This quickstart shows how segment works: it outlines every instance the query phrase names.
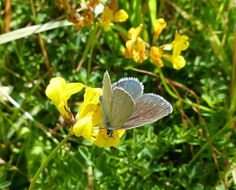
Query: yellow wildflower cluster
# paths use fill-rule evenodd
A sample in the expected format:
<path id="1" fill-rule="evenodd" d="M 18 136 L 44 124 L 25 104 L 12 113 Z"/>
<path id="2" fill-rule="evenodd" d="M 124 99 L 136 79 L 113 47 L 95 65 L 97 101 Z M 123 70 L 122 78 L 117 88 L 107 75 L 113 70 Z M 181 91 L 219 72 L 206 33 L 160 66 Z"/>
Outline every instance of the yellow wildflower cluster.
<path id="1" fill-rule="evenodd" d="M 143 26 L 141 23 L 140 26 L 136 28 L 131 28 L 128 33 L 128 39 L 129 39 L 126 43 L 126 49 L 124 53 L 124 56 L 127 58 L 131 58 L 135 61 L 138 62 L 142 62 L 148 58 L 148 53 L 146 50 L 146 48 L 145 41 L 140 38 L 139 36 L 141 32 Z"/>
<path id="2" fill-rule="evenodd" d="M 67 102 L 71 95 L 80 92 L 83 88 L 85 84 L 79 83 L 66 83 L 64 79 L 60 77 L 56 77 L 51 79 L 49 84 L 46 89 L 46 94 L 48 98 L 52 100 L 55 105 L 66 122 L 71 124 L 73 133 L 78 137 L 82 136 L 87 140 L 92 142 L 100 147 L 104 147 L 117 146 L 120 142 L 120 138 L 124 135 L 125 130 L 116 130 L 112 136 L 113 137 L 108 136 L 106 128 L 103 125 L 102 110 L 99 103 L 99 96 L 102 95 L 102 89 L 98 88 L 94 88 L 88 87 L 85 89 L 84 100 L 81 106 L 80 106 L 78 114 L 74 117 L 68 106 Z"/>
<path id="3" fill-rule="evenodd" d="M 164 66 L 162 59 L 162 58 L 166 58 L 165 59 L 173 64 L 173 68 L 178 70 L 184 67 L 186 63 L 186 62 L 185 58 L 181 55 L 181 52 L 187 49 L 189 45 L 188 38 L 188 37 L 184 35 L 180 35 L 176 30 L 174 41 L 169 44 L 165 44 L 161 46 L 151 46 L 139 37 L 142 30 L 143 26 L 141 23 L 139 26 L 135 28 L 131 28 L 128 32 L 128 39 L 129 39 L 126 43 L 126 48 L 124 52 L 123 53 L 126 58 L 131 58 L 136 62 L 142 62 L 148 58 L 149 55 L 151 59 L 157 66 L 162 67 Z M 159 37 L 159 36 L 164 28 L 166 27 L 166 23 L 164 19 L 160 18 L 161 19 L 156 19 L 154 23 L 154 28 L 153 41 L 155 42 Z M 172 50 L 172 54 L 165 53 L 167 52 L 165 51 L 169 51 Z"/>
<path id="4" fill-rule="evenodd" d="M 118 6 L 118 4 L 117 0 L 111 0 L 110 4 L 109 6 L 104 8 L 100 21 L 101 27 L 102 25 L 105 31 L 111 30 L 110 29 L 110 24 L 113 22 L 124 22 L 128 19 L 128 15 L 125 10 L 117 10 Z"/>

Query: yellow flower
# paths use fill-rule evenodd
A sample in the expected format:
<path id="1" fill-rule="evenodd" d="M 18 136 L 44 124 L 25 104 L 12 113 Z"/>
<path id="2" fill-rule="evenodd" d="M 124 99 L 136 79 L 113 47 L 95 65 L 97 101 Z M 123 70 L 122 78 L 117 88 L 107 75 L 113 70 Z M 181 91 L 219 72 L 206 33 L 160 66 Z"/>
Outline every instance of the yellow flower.
<path id="1" fill-rule="evenodd" d="M 105 31 L 111 30 L 110 29 L 110 23 L 112 22 L 113 12 L 113 11 L 106 7 L 105 6 L 103 13 L 102 12 L 102 17 L 100 21 L 101 27 L 102 25 Z"/>
<path id="2" fill-rule="evenodd" d="M 166 54 L 162 55 L 169 61 L 172 62 L 174 69 L 176 69 L 178 70 L 184 67 L 186 63 L 186 61 L 184 57 L 180 55 L 182 51 L 186 50 L 189 46 L 188 37 L 184 35 L 180 35 L 176 30 L 175 37 L 174 41 L 170 44 L 165 45 L 164 48 L 174 49 L 173 50 L 172 55 Z"/>
<path id="3" fill-rule="evenodd" d="M 135 28 L 131 28 L 128 32 L 128 37 L 129 39 L 126 43 L 126 48 L 123 54 L 126 58 L 131 58 L 136 62 L 142 62 L 147 59 L 148 55 L 147 54 L 146 48 L 146 44 L 144 40 L 142 40 L 139 36 L 141 32 L 143 26 L 141 23 L 139 26 Z"/>
<path id="4" fill-rule="evenodd" d="M 79 112 L 77 116 L 76 116 L 78 119 L 73 128 L 73 131 L 76 136 L 82 136 L 86 139 L 90 141 L 94 140 L 93 136 L 94 128 L 95 127 L 102 122 L 102 112 L 101 108 L 99 104 L 99 97 L 102 93 L 102 89 L 98 88 L 93 88 L 87 87 L 85 91 L 84 97 L 84 101 L 79 110 Z"/>
<path id="5" fill-rule="evenodd" d="M 79 110 L 79 114 L 75 117 L 79 118 L 73 127 L 73 131 L 76 136 L 81 136 L 97 145 L 97 146 L 102 147 L 118 146 L 120 142 L 120 138 L 121 138 L 125 131 L 126 130 L 114 130 L 114 132 L 112 136 L 110 138 L 107 134 L 107 129 L 103 126 L 102 121 L 103 120 L 102 115 L 102 110 L 99 104 L 99 97 L 102 93 L 102 89 L 98 88 L 93 88 L 87 87 L 85 91 L 84 97 L 84 101 Z"/>
<path id="6" fill-rule="evenodd" d="M 158 18 L 160 19 L 156 19 L 154 22 L 154 34 L 153 41 L 156 41 L 164 28 L 165 28 L 167 24 L 163 18 Z"/>
<path id="7" fill-rule="evenodd" d="M 140 24 L 138 27 L 134 28 L 133 27 L 129 29 L 128 34 L 128 38 L 131 40 L 135 40 L 133 41 L 137 40 L 140 35 L 141 32 L 143 27 L 143 24 Z"/>
<path id="8" fill-rule="evenodd" d="M 126 58 L 131 58 L 136 62 L 142 62 L 147 59 L 147 55 L 145 41 L 144 41 L 140 38 L 139 37 L 136 41 L 130 40 L 126 42 L 126 48 L 124 52 L 123 53 Z"/>
<path id="9" fill-rule="evenodd" d="M 103 128 L 100 127 L 100 128 L 95 141 L 92 142 L 97 145 L 99 147 L 103 147 L 118 146 L 120 143 L 120 138 L 124 135 L 125 131 L 126 130 L 114 130 L 114 132 L 110 138 L 107 133 L 107 129 Z"/>
<path id="10" fill-rule="evenodd" d="M 161 58 L 163 54 L 162 50 L 160 48 L 153 46 L 152 45 L 150 52 L 150 57 L 157 66 L 162 67 L 164 66 L 163 61 L 162 62 Z"/>
<path id="11" fill-rule="evenodd" d="M 177 70 L 179 70 L 185 66 L 186 65 L 186 61 L 184 57 L 179 55 L 180 56 L 176 56 L 165 54 L 162 56 L 165 57 L 167 60 L 173 64 L 173 68 Z"/>
<path id="12" fill-rule="evenodd" d="M 128 15 L 125 10 L 121 9 L 121 10 L 116 11 L 113 16 L 113 20 L 111 21 L 118 22 L 124 22 L 128 19 Z"/>
<path id="13" fill-rule="evenodd" d="M 173 47 L 173 55 L 176 56 L 177 56 L 181 54 L 181 51 L 183 51 L 187 49 L 189 47 L 188 36 L 182 35 L 179 34 L 178 31 L 176 31 L 175 36 L 175 38 L 173 42 L 171 43 Z"/>
<path id="14" fill-rule="evenodd" d="M 73 116 L 67 104 L 67 101 L 70 97 L 72 95 L 80 91 L 81 91 L 84 86 L 82 83 L 66 83 L 64 79 L 60 77 L 55 77 L 50 80 L 50 84 L 47 87 L 45 92 L 48 98 L 52 100 L 52 101 L 55 105 L 65 120 L 69 122 L 73 121 Z"/>
<path id="15" fill-rule="evenodd" d="M 102 121 L 103 120 L 102 113 L 102 109 L 99 101 L 99 97 L 102 93 L 102 89 L 98 88 L 93 88 L 87 87 L 84 96 L 84 100 L 82 104 L 76 117 L 77 120 L 72 129 L 74 134 L 79 137 L 81 136 L 95 144 L 100 147 L 104 147 L 117 146 L 120 142 L 120 138 L 124 135 L 125 130 L 115 130 L 111 137 L 107 135 L 107 129 L 103 126 Z M 74 122 L 73 116 L 67 104 L 67 100 L 69 99 L 71 95 L 76 93 L 80 91 L 85 86 L 81 83 L 66 83 L 64 79 L 60 77 L 56 77 L 51 79 L 49 84 L 46 89 L 46 94 L 48 98 L 50 98 L 67 122 Z"/>
<path id="16" fill-rule="evenodd" d="M 121 9 L 123 10 L 114 11 L 117 9 L 117 5 L 113 6 L 115 7 L 109 6 L 111 7 L 105 7 L 100 20 L 100 23 L 103 27 L 105 31 L 111 30 L 110 29 L 110 24 L 113 22 L 123 22 L 127 20 L 128 19 L 128 15 L 125 10 Z M 111 1 L 111 5 L 115 2 Z"/>

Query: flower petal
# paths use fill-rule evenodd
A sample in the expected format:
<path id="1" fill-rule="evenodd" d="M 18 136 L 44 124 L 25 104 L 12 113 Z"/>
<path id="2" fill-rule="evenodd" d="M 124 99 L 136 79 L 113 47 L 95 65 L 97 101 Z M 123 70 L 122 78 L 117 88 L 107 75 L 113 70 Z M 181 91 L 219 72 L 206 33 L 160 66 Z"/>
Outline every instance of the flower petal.
<path id="1" fill-rule="evenodd" d="M 110 30 L 110 24 L 113 18 L 113 11 L 110 9 L 106 7 L 105 7 L 103 12 L 102 14 L 102 18 L 100 20 L 101 27 L 102 25 L 105 31 L 106 31 Z"/>
<path id="2" fill-rule="evenodd" d="M 173 54 L 174 56 L 178 56 L 180 55 L 182 51 L 186 50 L 189 46 L 188 37 L 184 35 L 181 35 L 177 32 L 179 31 L 176 31 L 175 36 L 175 38 L 173 42 L 172 41 L 173 49 Z"/>
<path id="3" fill-rule="evenodd" d="M 139 63 L 140 62 L 142 62 L 148 58 L 148 54 L 147 54 L 145 41 L 140 38 L 138 38 L 135 43 L 133 47 L 133 60 Z"/>
<path id="4" fill-rule="evenodd" d="M 72 121 L 73 120 L 73 116 L 67 104 L 67 100 L 69 99 L 71 95 L 81 91 L 84 86 L 82 83 L 66 83 L 64 79 L 60 77 L 56 77 L 51 79 L 49 84 L 47 87 L 45 92 L 48 98 L 52 100 L 52 101 L 55 105 L 64 119 L 68 121 Z"/>
<path id="5" fill-rule="evenodd" d="M 98 125 L 98 124 L 102 122 L 102 110 L 99 104 L 99 96 L 101 95 L 102 91 L 102 89 L 98 88 L 93 88 L 87 87 L 85 91 L 84 97 L 84 101 L 82 105 L 80 107 L 79 112 L 76 118 L 79 118 L 75 125 L 74 124 L 73 130 L 76 136 L 82 136 L 86 139 L 90 141 L 94 140 L 93 139 L 93 135 L 94 127 Z"/>
<path id="6" fill-rule="evenodd" d="M 133 27 L 129 29 L 128 34 L 128 38 L 132 40 L 137 40 L 138 36 L 139 37 L 143 27 L 143 24 L 140 24 L 138 27 L 134 28 Z"/>
<path id="7" fill-rule="evenodd" d="M 157 66 L 161 67 L 165 66 L 164 65 L 162 61 L 161 58 L 163 54 L 161 50 L 162 49 L 157 48 L 159 47 L 152 46 L 150 50 L 150 57 Z"/>
<path id="8" fill-rule="evenodd" d="M 79 118 L 81 118 L 91 116 L 93 126 L 95 126 L 101 122 L 102 120 L 102 110 L 100 106 L 101 105 L 93 104 L 86 104 L 81 106 L 84 106 L 80 108 L 79 113 Z"/>
<path id="9" fill-rule="evenodd" d="M 84 85 L 85 84 L 79 83 L 67 83 L 65 87 L 64 94 L 63 92 L 63 96 L 67 101 L 70 97 L 70 96 L 81 91 L 83 89 Z"/>
<path id="10" fill-rule="evenodd" d="M 124 134 L 126 130 L 117 130 L 117 132 L 120 139 Z"/>
<path id="11" fill-rule="evenodd" d="M 161 19 L 156 19 L 154 22 L 154 41 L 156 41 L 164 28 L 165 28 L 167 24 L 163 18 L 159 18 Z"/>
<path id="12" fill-rule="evenodd" d="M 163 54 L 163 57 L 169 61 L 173 64 L 173 68 L 177 70 L 181 69 L 182 68 L 186 65 L 186 61 L 184 57 L 180 55 L 182 51 L 186 50 L 189 46 L 188 37 L 184 35 L 180 35 L 176 30 L 175 37 L 174 41 L 170 44 L 167 44 L 163 46 L 162 45 L 163 49 L 169 49 L 167 48 L 173 49 L 172 55 L 167 54 Z"/>
<path id="13" fill-rule="evenodd" d="M 183 68 L 186 64 L 186 61 L 184 57 L 180 55 L 178 56 L 176 56 L 165 54 L 164 53 L 163 57 L 173 64 L 173 68 L 177 70 L 179 70 Z"/>
<path id="14" fill-rule="evenodd" d="M 59 104 L 62 98 L 63 94 L 66 84 L 65 80 L 63 78 L 59 77 L 56 77 L 51 79 L 49 85 L 47 87 L 45 92 L 48 98 L 52 100 L 54 104 Z"/>
<path id="15" fill-rule="evenodd" d="M 86 140 L 92 141 L 92 134 L 93 132 L 92 117 L 90 116 L 86 117 L 85 117 L 81 119 L 79 119 L 73 127 L 73 131 L 75 135 L 79 137 L 79 136 L 83 136 Z"/>
<path id="16" fill-rule="evenodd" d="M 89 103 L 98 104 L 99 102 L 99 97 L 102 93 L 102 89 L 100 88 L 95 88 L 87 87 L 85 91 L 84 98 L 84 102 Z"/>
<path id="17" fill-rule="evenodd" d="M 107 134 L 107 129 L 103 128 L 100 128 L 97 136 L 95 141 L 92 142 L 97 145 L 97 146 L 102 148 L 114 146 L 118 146 L 120 143 L 120 137 L 122 137 L 125 132 L 125 130 L 114 130 L 114 132 L 112 136 L 113 137 L 109 137 Z"/>
<path id="18" fill-rule="evenodd" d="M 99 113 L 99 106 L 95 106 L 98 104 L 99 104 L 99 97 L 102 93 L 102 89 L 98 88 L 93 88 L 87 87 L 85 91 L 84 97 L 84 101 L 82 105 L 80 106 L 79 113 L 79 117 L 85 117 L 87 115 L 92 115 L 94 112 Z"/>
<path id="19" fill-rule="evenodd" d="M 132 49 L 134 42 L 133 40 L 128 40 L 126 43 L 126 48 L 124 52 L 123 51 L 123 55 L 127 58 L 132 58 L 133 56 L 133 47 Z"/>
<path id="20" fill-rule="evenodd" d="M 114 15 L 113 16 L 113 21 L 116 22 L 125 22 L 128 18 L 129 17 L 126 11 L 122 9 L 123 10 L 120 10 L 116 11 Z"/>
<path id="21" fill-rule="evenodd" d="M 177 70 L 181 69 L 186 65 L 186 61 L 184 57 L 182 56 L 176 56 L 178 57 L 173 57 L 173 62 L 172 60 L 173 66 L 173 68 Z"/>

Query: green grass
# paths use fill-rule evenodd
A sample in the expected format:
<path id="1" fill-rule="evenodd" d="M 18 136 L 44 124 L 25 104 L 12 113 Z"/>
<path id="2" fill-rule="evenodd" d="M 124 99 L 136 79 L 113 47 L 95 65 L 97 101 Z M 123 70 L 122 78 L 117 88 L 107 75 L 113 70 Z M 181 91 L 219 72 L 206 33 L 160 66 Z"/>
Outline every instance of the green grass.
<path id="1" fill-rule="evenodd" d="M 66 20 L 65 12 L 57 7 L 54 1 L 12 1 L 12 17 L 10 21 L 10 30 L 16 32 L 6 33 L 7 25 L 5 21 L 8 15 L 4 10 L 7 1 L 0 1 L 1 12 L 0 23 L 0 90 L 8 86 L 11 90 L 8 100 L 3 100 L 0 94 L 0 189 L 28 189 L 34 175 L 42 163 L 53 150 L 65 137 L 68 133 L 68 128 L 62 128 L 59 119 L 59 113 L 44 93 L 50 79 L 54 76 L 61 76 L 69 82 L 80 82 L 93 87 L 102 87 L 102 79 L 104 72 L 108 70 L 113 82 L 128 75 L 137 78 L 145 84 L 145 91 L 159 94 L 167 99 L 174 106 L 174 112 L 168 117 L 147 126 L 127 131 L 118 147 L 101 149 L 81 138 L 73 136 L 58 152 L 39 176 L 36 182 L 35 189 L 137 189 L 174 190 L 185 189 L 189 190 L 236 189 L 236 153 L 236 135 L 235 131 L 236 117 L 235 113 L 236 105 L 236 35 L 235 31 L 236 5 L 233 0 L 223 0 L 197 1 L 183 0 L 151 1 L 137 0 L 131 1 L 119 0 L 119 8 L 125 9 L 129 15 L 129 19 L 123 23 L 112 26 L 112 30 L 105 33 L 99 25 L 87 26 L 78 31 L 66 22 L 61 25 L 54 21 Z M 125 44 L 125 36 L 129 28 L 144 24 L 142 38 L 150 43 L 152 39 L 152 31 L 153 19 L 163 17 L 168 24 L 161 35 L 158 42 L 162 44 L 171 42 L 174 37 L 175 30 L 179 30 L 183 34 L 189 36 L 190 42 L 189 48 L 182 53 L 187 61 L 187 65 L 179 71 L 173 69 L 170 63 L 165 62 L 166 66 L 159 70 L 149 59 L 141 63 L 136 63 L 130 59 L 125 59 L 121 52 Z M 72 97 L 70 104 L 75 114 L 78 110 L 74 102 L 83 102 L 83 92 Z M 35 31 L 35 25 L 41 29 Z M 80 8 L 80 2 L 75 5 Z"/>

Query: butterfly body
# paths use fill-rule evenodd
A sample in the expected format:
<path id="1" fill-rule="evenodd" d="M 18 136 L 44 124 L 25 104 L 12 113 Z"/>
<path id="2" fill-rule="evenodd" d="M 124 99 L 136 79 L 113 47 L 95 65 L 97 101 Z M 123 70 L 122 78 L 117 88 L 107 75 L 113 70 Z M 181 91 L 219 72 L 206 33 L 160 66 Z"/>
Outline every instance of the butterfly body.
<path id="1" fill-rule="evenodd" d="M 112 85 L 110 79 L 108 72 L 104 73 L 103 86 L 103 94 L 100 98 L 100 103 L 102 107 L 104 123 L 105 127 L 109 130 L 107 132 L 108 136 L 113 136 L 112 130 L 122 130 L 129 129 L 141 126 L 149 123 L 154 122 L 166 116 L 171 113 L 173 109 L 170 103 L 160 96 L 151 93 L 143 94 L 143 84 L 135 78 L 123 78 L 118 81 Z"/>
<path id="2" fill-rule="evenodd" d="M 106 132 L 109 137 L 113 137 L 114 131 L 114 130 L 107 129 L 107 131 Z"/>

